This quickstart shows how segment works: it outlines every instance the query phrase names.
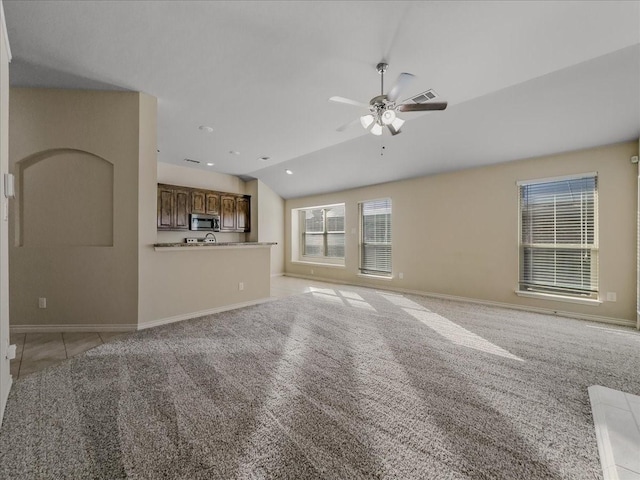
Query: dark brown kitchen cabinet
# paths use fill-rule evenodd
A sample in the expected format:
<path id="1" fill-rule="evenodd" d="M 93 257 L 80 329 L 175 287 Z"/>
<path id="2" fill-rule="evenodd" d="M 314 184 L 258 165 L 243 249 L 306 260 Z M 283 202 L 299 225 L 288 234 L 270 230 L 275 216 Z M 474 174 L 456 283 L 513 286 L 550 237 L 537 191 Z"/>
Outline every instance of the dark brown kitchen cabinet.
<path id="1" fill-rule="evenodd" d="M 220 200 L 221 204 L 220 215 L 221 231 L 250 232 L 250 196 L 226 195 L 221 195 Z"/>
<path id="2" fill-rule="evenodd" d="M 238 197 L 236 200 L 236 226 L 237 230 L 241 230 L 246 232 L 250 232 L 250 197 Z"/>
<path id="3" fill-rule="evenodd" d="M 220 212 L 220 195 L 216 193 L 206 193 L 205 198 L 206 214 L 218 215 Z"/>
<path id="4" fill-rule="evenodd" d="M 220 215 L 220 231 L 235 232 L 250 232 L 250 196 L 218 192 L 214 191 L 164 184 L 158 184 L 157 197 L 157 230 L 189 230 L 190 213 L 199 214 Z"/>
<path id="5" fill-rule="evenodd" d="M 205 199 L 206 195 L 204 191 L 193 190 L 191 193 L 191 213 L 201 214 L 205 214 L 206 208 Z"/>
<path id="6" fill-rule="evenodd" d="M 171 230 L 188 229 L 189 225 L 189 190 L 169 185 L 158 184 L 157 223 L 158 230 Z"/>
<path id="7" fill-rule="evenodd" d="M 158 185 L 157 198 L 157 229 L 171 229 L 174 221 L 175 201 L 173 188 L 162 185 Z"/>
<path id="8" fill-rule="evenodd" d="M 221 231 L 236 231 L 236 197 L 228 195 L 221 195 L 220 200 L 221 207 L 220 210 L 220 227 Z"/>
<path id="9" fill-rule="evenodd" d="M 189 191 L 185 189 L 184 190 L 178 189 L 173 192 L 175 192 L 175 222 L 174 224 L 176 229 L 189 229 Z"/>

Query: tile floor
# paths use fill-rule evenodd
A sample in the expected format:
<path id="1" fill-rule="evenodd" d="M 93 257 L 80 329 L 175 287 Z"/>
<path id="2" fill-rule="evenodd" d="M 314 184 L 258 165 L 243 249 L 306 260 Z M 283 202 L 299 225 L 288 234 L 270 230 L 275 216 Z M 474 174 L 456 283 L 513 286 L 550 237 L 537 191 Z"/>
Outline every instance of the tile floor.
<path id="1" fill-rule="evenodd" d="M 76 333 L 66 332 L 62 333 L 11 333 L 9 342 L 16 345 L 16 358 L 11 361 L 10 372 L 14 380 L 77 355 L 117 337 L 126 334 L 119 332 L 96 332 Z"/>
<path id="2" fill-rule="evenodd" d="M 72 357 L 107 342 L 112 339 L 127 334 L 120 332 L 91 332 L 79 333 L 64 332 L 62 333 L 23 333 L 10 335 L 10 343 L 16 345 L 16 358 L 11 361 L 10 371 L 14 381 L 29 374 Z M 290 277 L 278 276 L 271 279 L 271 297 L 278 298 L 301 293 L 309 292 L 311 288 L 332 288 L 333 284 L 312 281 Z"/>
<path id="3" fill-rule="evenodd" d="M 620 391 L 601 386 L 590 386 L 589 391 L 601 463 L 605 480 L 640 480 L 640 396 L 633 395 Z"/>

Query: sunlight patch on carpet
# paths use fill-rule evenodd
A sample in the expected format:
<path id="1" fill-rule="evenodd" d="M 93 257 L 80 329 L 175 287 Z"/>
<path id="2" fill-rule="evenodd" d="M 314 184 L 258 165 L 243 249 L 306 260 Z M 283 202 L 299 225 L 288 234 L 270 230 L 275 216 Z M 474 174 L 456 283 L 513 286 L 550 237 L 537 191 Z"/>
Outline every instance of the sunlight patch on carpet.
<path id="1" fill-rule="evenodd" d="M 401 295 L 387 294 L 379 294 L 384 298 L 395 305 L 400 307 L 404 311 L 442 336 L 455 344 L 487 353 L 519 361 L 524 361 L 523 359 L 492 343 L 478 335 L 460 326 L 440 315 L 432 312 L 419 304 Z"/>
<path id="2" fill-rule="evenodd" d="M 359 295 L 357 293 L 343 290 L 338 291 L 331 289 L 327 289 L 311 288 L 313 297 L 322 300 L 332 303 L 354 307 L 375 312 L 375 308 L 367 302 Z"/>

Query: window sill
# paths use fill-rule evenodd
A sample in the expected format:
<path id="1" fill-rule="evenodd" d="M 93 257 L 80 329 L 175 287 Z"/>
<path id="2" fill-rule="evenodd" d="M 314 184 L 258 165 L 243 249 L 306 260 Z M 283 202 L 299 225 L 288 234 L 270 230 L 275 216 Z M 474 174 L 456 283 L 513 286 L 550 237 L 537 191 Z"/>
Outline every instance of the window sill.
<path id="1" fill-rule="evenodd" d="M 307 265 L 322 267 L 337 268 L 342 268 L 342 269 L 346 268 L 344 264 L 335 263 L 314 262 L 310 261 L 292 260 L 291 262 L 292 264 Z"/>
<path id="2" fill-rule="evenodd" d="M 556 301 L 570 303 L 594 306 L 598 306 L 603 302 L 597 299 L 577 298 L 570 297 L 558 295 L 535 292 L 530 292 L 515 290 L 516 295 L 524 297 L 541 299 L 544 300 Z"/>
<path id="3" fill-rule="evenodd" d="M 368 274 L 358 273 L 357 276 L 359 277 L 373 279 L 385 280 L 388 281 L 393 280 L 393 276 L 392 275 L 386 276 L 382 275 L 378 275 Z"/>

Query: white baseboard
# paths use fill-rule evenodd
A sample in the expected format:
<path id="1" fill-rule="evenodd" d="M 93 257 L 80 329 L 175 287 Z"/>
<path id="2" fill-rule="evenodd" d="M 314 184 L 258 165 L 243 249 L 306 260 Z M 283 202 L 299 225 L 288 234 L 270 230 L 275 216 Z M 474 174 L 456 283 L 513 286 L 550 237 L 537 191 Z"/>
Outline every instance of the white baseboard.
<path id="1" fill-rule="evenodd" d="M 401 288 L 384 285 L 380 286 L 356 282 L 348 282 L 314 276 L 285 273 L 285 276 L 338 284 L 358 286 L 368 288 L 373 288 L 436 298 L 498 307 L 545 314 L 572 318 L 628 327 L 636 327 L 636 322 L 630 320 L 594 315 L 577 313 L 558 310 L 491 301 L 459 296 L 429 292 Z"/>
<path id="2" fill-rule="evenodd" d="M 41 333 L 80 332 L 131 332 L 137 330 L 137 324 L 61 324 L 57 325 L 18 325 L 10 326 L 10 333 Z"/>
<path id="3" fill-rule="evenodd" d="M 227 305 L 210 309 L 182 314 L 141 323 L 137 327 L 138 330 L 142 330 L 150 328 L 173 323 L 205 316 L 255 305 L 275 300 L 275 298 L 269 297 L 261 299 L 255 300 L 229 305 Z"/>
<path id="4" fill-rule="evenodd" d="M 276 277 L 280 277 L 286 275 L 282 272 L 278 273 L 273 273 L 269 276 L 273 277 L 271 278 Z"/>
<path id="5" fill-rule="evenodd" d="M 145 322 L 138 324 L 100 324 L 76 325 L 72 324 L 62 325 L 20 325 L 10 326 L 10 333 L 44 333 L 77 332 L 132 332 L 138 330 L 142 330 L 158 326 L 195 318 L 263 303 L 274 300 L 274 298 L 268 297 L 266 298 L 224 306 L 201 311 L 192 312 Z"/>

